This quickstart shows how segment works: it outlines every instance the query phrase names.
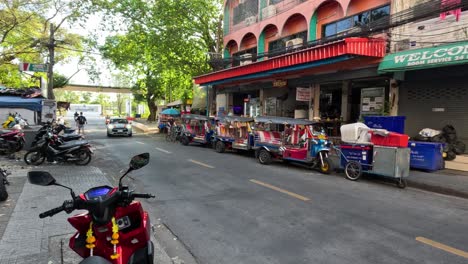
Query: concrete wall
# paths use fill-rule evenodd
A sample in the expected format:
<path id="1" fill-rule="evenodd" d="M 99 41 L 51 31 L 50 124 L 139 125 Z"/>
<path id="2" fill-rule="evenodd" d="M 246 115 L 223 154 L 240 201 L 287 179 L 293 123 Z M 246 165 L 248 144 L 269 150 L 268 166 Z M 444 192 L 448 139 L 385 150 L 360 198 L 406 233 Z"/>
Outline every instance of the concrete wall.
<path id="1" fill-rule="evenodd" d="M 0 122 L 2 123 L 6 121 L 8 117 L 9 113 L 15 114 L 13 113 L 19 113 L 22 117 L 23 119 L 27 120 L 30 125 L 35 124 L 35 119 L 36 113 L 33 111 L 27 109 L 19 108 L 0 108 Z"/>
<path id="2" fill-rule="evenodd" d="M 455 15 L 448 15 L 444 21 L 439 16 L 429 19 L 421 21 L 409 23 L 391 30 L 392 38 L 392 52 L 396 52 L 411 49 L 430 47 L 437 45 L 444 45 L 443 43 L 437 44 L 440 42 L 447 42 L 466 41 L 468 38 L 468 30 L 466 27 L 466 22 L 468 19 L 468 11 L 463 11 L 459 21 L 456 21 Z M 420 3 L 428 1 L 429 0 L 394 0 L 392 7 L 392 13 L 396 13 Z"/>

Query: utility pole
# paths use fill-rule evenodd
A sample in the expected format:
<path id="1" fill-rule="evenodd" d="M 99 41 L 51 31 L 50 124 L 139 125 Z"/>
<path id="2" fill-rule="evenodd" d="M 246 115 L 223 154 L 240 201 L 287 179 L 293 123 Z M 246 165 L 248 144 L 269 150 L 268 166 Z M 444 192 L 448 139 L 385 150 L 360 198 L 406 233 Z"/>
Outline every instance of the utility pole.
<path id="1" fill-rule="evenodd" d="M 54 56 L 55 42 L 54 37 L 55 29 L 53 24 L 51 22 L 50 27 L 50 33 L 48 46 L 49 52 L 49 58 L 48 77 L 48 81 L 47 98 L 50 99 L 55 99 L 55 97 L 53 91 L 53 76 Z"/>

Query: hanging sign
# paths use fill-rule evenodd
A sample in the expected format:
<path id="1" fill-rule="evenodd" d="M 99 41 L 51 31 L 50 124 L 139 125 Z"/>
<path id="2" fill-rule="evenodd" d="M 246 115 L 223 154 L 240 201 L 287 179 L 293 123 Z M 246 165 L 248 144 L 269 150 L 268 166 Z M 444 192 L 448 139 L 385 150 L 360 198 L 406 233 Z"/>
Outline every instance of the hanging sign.
<path id="1" fill-rule="evenodd" d="M 276 80 L 274 81 L 273 82 L 273 87 L 285 87 L 287 85 L 287 81 L 285 80 Z"/>
<path id="2" fill-rule="evenodd" d="M 297 87 L 296 90 L 296 101 L 310 101 L 311 95 L 311 89 L 309 88 L 303 88 Z"/>

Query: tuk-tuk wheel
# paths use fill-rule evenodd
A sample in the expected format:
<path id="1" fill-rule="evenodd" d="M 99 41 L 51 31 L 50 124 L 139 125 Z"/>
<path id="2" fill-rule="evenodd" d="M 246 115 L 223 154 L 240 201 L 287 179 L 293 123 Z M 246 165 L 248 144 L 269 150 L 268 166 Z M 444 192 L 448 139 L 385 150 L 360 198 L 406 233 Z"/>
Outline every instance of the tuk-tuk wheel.
<path id="1" fill-rule="evenodd" d="M 407 183 L 405 179 L 399 178 L 401 179 L 398 179 L 397 183 L 397 187 L 403 189 L 407 187 Z"/>
<path id="2" fill-rule="evenodd" d="M 215 148 L 216 152 L 220 153 L 224 153 L 225 151 L 226 146 L 225 145 L 222 141 L 217 141 L 216 144 Z"/>
<path id="3" fill-rule="evenodd" d="M 270 164 L 272 160 L 271 154 L 266 150 L 265 149 L 261 149 L 258 154 L 258 159 L 261 164 L 266 165 Z"/>
<path id="4" fill-rule="evenodd" d="M 324 157 L 323 160 L 323 165 L 319 160 L 319 169 L 321 173 L 326 174 L 330 174 L 332 170 L 332 167 L 331 162 L 328 158 Z"/>
<path id="5" fill-rule="evenodd" d="M 350 161 L 346 164 L 345 169 L 345 174 L 347 179 L 352 181 L 356 181 L 357 180 L 361 177 L 362 173 L 362 168 L 361 164 L 355 161 Z"/>
<path id="6" fill-rule="evenodd" d="M 190 141 L 189 140 L 187 136 L 183 136 L 181 139 L 181 143 L 186 146 L 188 145 Z"/>

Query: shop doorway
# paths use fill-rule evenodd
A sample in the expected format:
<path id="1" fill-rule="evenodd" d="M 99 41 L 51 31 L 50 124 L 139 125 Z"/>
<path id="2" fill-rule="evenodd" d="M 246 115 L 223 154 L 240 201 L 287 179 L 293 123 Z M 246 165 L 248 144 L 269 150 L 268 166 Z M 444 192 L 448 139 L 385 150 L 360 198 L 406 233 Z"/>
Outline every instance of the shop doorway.
<path id="1" fill-rule="evenodd" d="M 342 83 L 320 84 L 320 101 L 319 108 L 320 116 L 322 120 L 331 120 L 340 119 L 341 115 L 342 93 Z"/>
<path id="2" fill-rule="evenodd" d="M 233 104 L 232 108 L 233 114 L 237 116 L 241 116 L 244 115 L 244 109 L 247 105 L 246 111 L 247 109 L 247 115 L 249 115 L 250 109 L 249 105 L 248 105 L 251 100 L 255 101 L 254 99 L 258 98 L 259 96 L 259 91 L 251 91 L 253 92 L 239 93 L 234 93 L 233 96 Z"/>

